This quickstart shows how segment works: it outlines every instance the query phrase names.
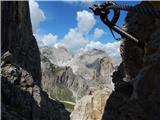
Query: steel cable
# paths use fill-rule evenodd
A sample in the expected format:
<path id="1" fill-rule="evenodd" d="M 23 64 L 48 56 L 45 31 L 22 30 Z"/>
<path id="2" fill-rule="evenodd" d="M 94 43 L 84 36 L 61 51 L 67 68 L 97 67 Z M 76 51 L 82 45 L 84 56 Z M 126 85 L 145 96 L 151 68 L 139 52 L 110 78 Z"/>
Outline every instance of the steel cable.
<path id="1" fill-rule="evenodd" d="M 155 9 L 143 6 L 138 6 L 140 5 L 134 6 L 123 6 L 115 4 L 115 5 L 108 6 L 107 5 L 106 10 L 113 9 L 120 10 L 131 11 L 139 13 L 145 15 L 151 16 L 156 18 L 160 18 L 160 10 L 155 10 Z"/>

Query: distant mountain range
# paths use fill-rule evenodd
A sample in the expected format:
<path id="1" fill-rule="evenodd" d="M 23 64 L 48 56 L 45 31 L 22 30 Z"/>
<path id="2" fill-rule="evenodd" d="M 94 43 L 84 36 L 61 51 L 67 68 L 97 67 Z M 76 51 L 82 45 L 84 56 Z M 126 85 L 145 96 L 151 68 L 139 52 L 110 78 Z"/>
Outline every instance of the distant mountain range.
<path id="1" fill-rule="evenodd" d="M 89 94 L 89 93 L 99 89 L 102 89 L 106 87 L 113 89 L 112 83 L 111 80 L 111 75 L 114 69 L 112 62 L 108 55 L 103 51 L 102 50 L 94 49 L 87 51 L 80 51 L 78 54 L 74 55 L 70 54 L 65 48 L 57 48 L 49 46 L 45 46 L 40 48 L 41 56 L 42 78 L 42 87 L 52 98 L 57 99 L 61 101 L 68 101 L 75 102 L 81 98 L 83 96 Z"/>

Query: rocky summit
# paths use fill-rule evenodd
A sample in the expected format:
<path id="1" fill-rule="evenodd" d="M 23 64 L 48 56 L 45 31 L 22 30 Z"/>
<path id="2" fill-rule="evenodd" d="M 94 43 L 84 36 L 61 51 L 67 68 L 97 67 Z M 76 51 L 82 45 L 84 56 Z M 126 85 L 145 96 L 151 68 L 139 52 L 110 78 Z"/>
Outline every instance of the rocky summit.
<path id="1" fill-rule="evenodd" d="M 83 97 L 77 102 L 74 108 L 74 110 L 71 114 L 71 120 L 101 120 L 102 118 L 102 114 L 103 116 L 104 109 L 106 102 L 106 101 L 111 93 L 112 92 L 111 89 L 110 89 L 105 88 L 101 90 L 97 90 L 91 93 L 90 94 Z"/>

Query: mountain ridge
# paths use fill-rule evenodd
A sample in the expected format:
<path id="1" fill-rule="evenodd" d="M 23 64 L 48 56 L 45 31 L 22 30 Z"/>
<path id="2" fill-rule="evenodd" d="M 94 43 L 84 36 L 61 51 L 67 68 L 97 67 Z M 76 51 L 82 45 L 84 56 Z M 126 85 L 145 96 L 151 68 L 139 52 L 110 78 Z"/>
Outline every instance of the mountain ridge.
<path id="1" fill-rule="evenodd" d="M 101 89 L 105 87 L 107 87 L 113 90 L 113 85 L 111 81 L 111 75 L 114 69 L 114 67 L 111 60 L 107 54 L 104 51 L 95 49 L 87 51 L 79 52 L 78 54 L 74 55 L 71 58 L 71 54 L 58 50 L 59 48 L 49 47 L 45 46 L 45 50 L 42 46 L 40 50 L 41 52 L 41 56 L 42 62 L 41 60 L 43 82 L 42 80 L 42 82 L 44 86 L 43 88 L 50 93 L 48 89 L 49 86 L 50 91 L 54 91 L 51 96 L 57 96 L 58 93 L 57 89 L 60 88 L 58 87 L 66 89 L 61 94 L 63 93 L 63 95 L 68 94 L 67 91 L 72 93 L 73 98 L 67 98 L 68 101 L 69 99 L 74 102 L 78 100 L 83 96 L 88 94 L 91 88 L 92 89 Z M 58 59 L 62 60 L 63 63 L 60 67 L 59 64 L 60 62 L 57 63 L 51 60 L 57 57 L 56 52 L 58 51 L 58 54 L 63 54 L 65 55 L 58 56 L 59 58 Z M 55 70 L 56 66 L 60 71 L 51 70 L 53 71 L 48 70 L 51 65 Z M 65 58 L 60 59 L 66 55 L 69 55 L 65 57 L 71 59 L 66 59 L 66 64 L 65 62 Z M 43 61 L 44 56 L 48 61 Z M 52 51 L 48 54 L 44 54 L 48 52 L 48 51 Z M 60 82 L 61 84 L 57 83 Z M 57 82 L 54 81 L 59 81 Z M 65 99 L 60 99 L 63 100 Z"/>

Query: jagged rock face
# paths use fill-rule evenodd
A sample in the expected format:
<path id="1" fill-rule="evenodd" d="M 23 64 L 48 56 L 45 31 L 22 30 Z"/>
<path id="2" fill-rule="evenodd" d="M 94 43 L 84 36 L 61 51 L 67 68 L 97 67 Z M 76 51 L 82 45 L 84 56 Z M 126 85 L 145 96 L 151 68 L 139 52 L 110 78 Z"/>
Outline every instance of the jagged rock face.
<path id="1" fill-rule="evenodd" d="M 13 58 L 13 62 L 29 72 L 32 76 L 35 82 L 37 82 L 40 86 L 41 78 L 40 59 L 40 55 L 36 40 L 35 39 L 32 33 L 32 28 L 30 18 L 29 6 L 27 1 L 25 2 L 20 2 L 22 1 L 16 2 L 11 1 L 9 2 L 3 2 L 2 0 L 1 5 L 1 15 L 3 16 L 1 20 L 2 24 L 1 28 L 1 35 L 2 35 L 1 39 L 2 47 L 1 51 L 2 55 L 9 50 L 11 54 L 12 52 Z"/>
<path id="2" fill-rule="evenodd" d="M 124 68 L 122 69 L 117 69 L 123 74 L 113 74 L 114 81 L 116 85 L 115 90 L 111 95 L 107 101 L 107 102 L 103 116 L 103 120 L 160 120 L 160 114 L 159 116 L 160 110 L 160 90 L 159 85 L 160 75 L 159 70 L 160 72 L 160 63 L 159 65 L 160 57 L 160 51 L 159 53 L 160 45 L 160 20 L 153 17 L 142 16 L 142 15 L 135 13 L 131 13 L 129 12 L 126 18 L 126 22 L 125 22 L 124 26 L 127 32 L 131 33 L 145 43 L 144 49 L 138 47 L 130 41 L 124 40 L 122 44 L 125 45 L 121 47 L 126 51 L 121 51 L 123 55 L 122 58 L 123 64 L 120 65 Z M 146 1 L 141 3 L 141 5 L 147 5 L 151 7 Z M 126 73 L 128 75 L 127 82 L 124 81 L 124 77 L 126 77 Z M 137 50 L 131 50 L 131 46 Z M 124 69 L 123 73 L 120 70 Z M 140 57 L 135 59 L 134 57 Z M 119 77 L 121 79 L 115 79 Z M 160 3 L 155 3 L 158 4 Z M 138 66 L 140 67 L 135 67 Z"/>
<path id="3" fill-rule="evenodd" d="M 50 96 L 57 99 L 70 101 L 74 102 L 76 101 L 83 96 L 87 94 L 92 88 L 92 91 L 96 89 L 101 89 L 105 87 L 112 89 L 111 78 L 111 76 L 113 69 L 112 63 L 110 59 L 105 52 L 98 50 L 93 50 L 85 52 L 81 52 L 76 55 L 72 57 L 71 56 L 70 54 L 65 52 L 65 53 L 57 50 L 60 48 L 46 47 L 42 47 L 41 50 L 42 56 L 41 54 L 42 64 L 41 62 L 42 70 L 42 75 L 43 79 L 42 83 L 43 89 L 48 92 Z M 66 56 L 66 62 L 64 57 L 61 61 L 65 61 L 61 65 L 53 60 L 51 59 L 56 58 L 55 53 L 58 51 L 58 54 L 63 54 L 59 57 L 60 61 L 62 56 L 63 57 L 68 54 L 68 57 Z M 49 54 L 45 53 L 49 52 Z M 67 66 L 62 66 L 65 65 Z"/>
<path id="4" fill-rule="evenodd" d="M 2 102 L 2 119 L 7 120 L 69 120 L 69 112 L 65 110 L 64 105 L 61 103 L 53 100 L 49 98 L 47 94 L 41 88 L 41 75 L 40 60 L 40 56 L 36 41 L 32 34 L 32 29 L 30 19 L 28 1 L 18 2 L 1 1 L 2 13 L 2 48 L 1 69 L 2 73 L 1 76 Z"/>
<path id="5" fill-rule="evenodd" d="M 106 101 L 108 98 L 111 92 L 111 90 L 106 88 L 104 89 L 95 91 L 95 92 L 89 95 L 87 95 L 81 98 L 76 104 L 74 108 L 74 110 L 71 114 L 71 120 L 100 120 L 102 119 L 102 115 L 104 111 L 104 107 L 106 103 Z"/>
<path id="6" fill-rule="evenodd" d="M 129 33 L 130 34 L 137 38 L 141 41 L 146 43 L 147 45 L 151 38 L 152 35 L 158 27 L 156 24 L 156 20 L 154 17 L 150 16 L 141 15 L 137 13 L 132 13 L 128 14 L 123 25 L 123 29 Z M 135 78 L 138 73 L 143 66 L 143 57 L 145 53 L 145 49 L 141 48 L 136 45 L 136 43 L 130 41 L 125 38 L 122 38 L 121 49 L 121 53 L 122 59 L 125 69 L 125 73 L 126 77 L 131 80 L 133 78 Z M 144 2 L 142 6 L 145 4 L 145 7 L 151 7 L 149 3 L 148 2 Z"/>
<path id="7" fill-rule="evenodd" d="M 71 68 L 69 67 L 60 67 L 51 63 L 50 60 L 43 56 L 41 56 L 42 60 L 42 64 L 41 62 L 42 68 L 42 79 L 43 77 L 42 84 L 42 88 L 53 98 L 58 99 L 62 101 L 70 101 L 75 102 L 75 98 L 79 96 L 81 96 L 79 92 L 80 91 L 88 89 L 85 83 L 81 78 L 77 76 L 73 73 Z"/>
<path id="8" fill-rule="evenodd" d="M 87 51 L 83 51 L 74 56 L 74 57 L 71 62 L 70 65 L 72 68 L 75 74 L 81 76 L 88 81 L 88 85 L 89 84 L 93 87 L 99 85 L 102 87 L 104 87 L 103 85 L 110 87 L 112 90 L 111 79 L 111 75 L 113 71 L 114 68 L 111 60 L 105 52 L 101 50 L 95 49 Z"/>
<path id="9" fill-rule="evenodd" d="M 2 119 L 12 120 L 12 119 L 35 120 L 53 120 L 57 119 L 64 120 L 69 119 L 69 114 L 65 109 L 63 104 L 56 101 L 54 101 L 48 98 L 48 95 L 44 92 L 42 90 L 34 81 L 31 75 L 26 71 L 16 65 L 12 64 L 12 60 L 9 60 L 9 58 L 12 58 L 10 53 L 8 52 L 9 53 L 5 53 L 2 57 L 2 103 Z"/>

